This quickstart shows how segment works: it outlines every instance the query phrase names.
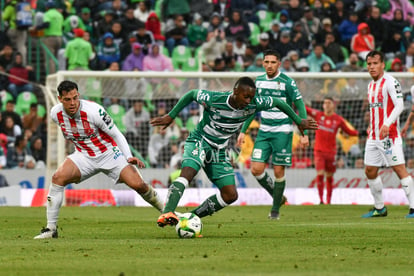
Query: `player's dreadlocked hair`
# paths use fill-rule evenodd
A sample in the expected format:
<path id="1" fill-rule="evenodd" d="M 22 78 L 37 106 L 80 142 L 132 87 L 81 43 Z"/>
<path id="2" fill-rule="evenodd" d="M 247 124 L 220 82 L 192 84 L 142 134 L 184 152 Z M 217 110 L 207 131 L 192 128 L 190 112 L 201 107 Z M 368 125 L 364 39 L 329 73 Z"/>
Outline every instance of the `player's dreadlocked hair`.
<path id="1" fill-rule="evenodd" d="M 238 79 L 234 86 L 234 88 L 236 88 L 240 86 L 248 86 L 252 88 L 256 89 L 255 82 L 249 77 L 242 77 Z"/>
<path id="2" fill-rule="evenodd" d="M 57 89 L 60 97 L 64 93 L 66 93 L 74 89 L 78 90 L 78 87 L 76 83 L 71 81 L 65 80 L 60 83 Z"/>

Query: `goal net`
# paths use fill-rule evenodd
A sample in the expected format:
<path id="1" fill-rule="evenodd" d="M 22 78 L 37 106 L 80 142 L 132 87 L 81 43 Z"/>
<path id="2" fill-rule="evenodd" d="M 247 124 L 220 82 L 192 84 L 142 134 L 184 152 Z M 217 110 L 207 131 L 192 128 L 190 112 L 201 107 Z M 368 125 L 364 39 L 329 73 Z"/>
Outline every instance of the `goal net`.
<path id="1" fill-rule="evenodd" d="M 126 137 L 134 154 L 145 160 L 147 168 L 141 170 L 145 180 L 156 188 L 168 188 L 168 181 L 178 169 L 183 142 L 190 131 L 196 126 L 200 116 L 200 107 L 196 104 L 191 104 L 181 112 L 174 124 L 168 128 L 166 134 L 158 128 L 149 126 L 150 118 L 168 113 L 181 96 L 191 89 L 202 89 L 222 91 L 231 90 L 236 80 L 243 75 L 254 78 L 261 73 L 193 72 L 126 72 L 62 71 L 47 77 L 45 91 L 47 95 L 47 111 L 56 103 L 56 88 L 62 80 L 71 80 L 78 83 L 80 93 L 83 98 L 95 101 L 103 105 Z M 363 152 L 369 115 L 366 100 L 367 86 L 370 78 L 368 73 L 288 73 L 296 82 L 306 105 L 321 110 L 324 97 L 329 96 L 335 99 L 337 113 L 345 118 L 350 125 L 361 133 L 358 137 L 350 137 L 344 134 L 338 134 L 337 139 L 338 148 L 337 165 L 344 175 L 363 175 Z M 104 176 L 98 176 L 78 185 L 70 185 L 66 195 L 68 205 L 90 204 L 125 205 L 135 200 L 123 195 L 123 202 L 116 198 L 111 200 L 109 190 L 122 194 L 128 189 L 125 185 L 114 185 Z M 299 137 L 296 133 L 293 140 L 293 166 L 287 172 L 288 182 L 299 187 L 312 187 L 312 180 L 315 175 L 313 164 L 313 143 L 314 132 L 309 132 L 311 146 L 304 150 L 297 146 Z M 49 123 L 48 134 L 47 183 L 50 183 L 50 176 L 63 161 L 66 156 L 74 150 L 70 143 L 65 142 L 61 133 L 55 124 Z M 249 176 L 250 154 L 248 145 L 241 149 L 235 148 L 236 137 L 232 137 L 228 149 L 236 171 L 236 179 L 239 187 L 258 187 L 256 181 Z M 404 93 L 405 103 L 405 110 L 400 120 L 402 125 L 407 117 L 411 108 L 410 88 L 414 83 L 412 73 L 390 73 L 400 81 Z M 198 187 L 212 187 L 211 183 L 203 176 L 199 176 L 191 185 Z M 350 187 L 365 187 L 366 183 L 340 183 L 341 173 L 336 173 L 337 186 L 346 185 Z M 249 127 L 249 137 L 254 141 L 260 117 Z M 407 140 L 414 138 L 414 128 L 409 132 Z M 409 165 L 414 157 L 409 154 L 406 158 Z M 95 198 L 98 193 L 99 201 Z"/>

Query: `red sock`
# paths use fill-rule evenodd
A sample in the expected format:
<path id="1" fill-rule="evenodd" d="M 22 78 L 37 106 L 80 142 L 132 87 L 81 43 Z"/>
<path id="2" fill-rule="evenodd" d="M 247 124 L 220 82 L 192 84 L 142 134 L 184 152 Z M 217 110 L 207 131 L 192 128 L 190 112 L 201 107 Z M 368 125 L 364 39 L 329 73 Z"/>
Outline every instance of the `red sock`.
<path id="1" fill-rule="evenodd" d="M 327 182 L 327 204 L 330 204 L 331 202 L 332 193 L 333 187 L 332 189 L 333 181 L 333 176 L 329 176 L 329 178 L 328 176 L 326 180 Z"/>
<path id="2" fill-rule="evenodd" d="M 321 204 L 323 201 L 324 184 L 324 175 L 317 175 L 317 187 L 320 199 Z"/>

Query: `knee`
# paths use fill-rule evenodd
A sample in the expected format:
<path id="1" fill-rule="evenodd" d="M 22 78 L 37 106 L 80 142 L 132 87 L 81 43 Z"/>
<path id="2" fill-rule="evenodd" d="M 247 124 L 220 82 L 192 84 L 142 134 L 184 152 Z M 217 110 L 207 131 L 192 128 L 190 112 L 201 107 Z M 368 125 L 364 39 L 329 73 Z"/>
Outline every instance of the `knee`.
<path id="1" fill-rule="evenodd" d="M 365 170 L 365 174 L 368 179 L 374 179 L 377 177 L 376 170 L 377 172 L 376 168 L 368 167 L 366 167 Z"/>
<path id="2" fill-rule="evenodd" d="M 251 172 L 253 175 L 254 176 L 258 176 L 262 174 L 263 174 L 264 170 L 265 169 L 259 168 L 257 168 L 253 166 L 252 165 Z"/>
<path id="3" fill-rule="evenodd" d="M 63 175 L 58 171 L 54 173 L 52 177 L 52 183 L 54 184 L 63 186 L 65 183 Z"/>
<path id="4" fill-rule="evenodd" d="M 224 193 L 221 195 L 223 199 L 226 204 L 231 204 L 237 200 L 238 199 L 238 195 L 237 190 L 233 190 L 235 191 L 229 191 L 225 193 Z"/>

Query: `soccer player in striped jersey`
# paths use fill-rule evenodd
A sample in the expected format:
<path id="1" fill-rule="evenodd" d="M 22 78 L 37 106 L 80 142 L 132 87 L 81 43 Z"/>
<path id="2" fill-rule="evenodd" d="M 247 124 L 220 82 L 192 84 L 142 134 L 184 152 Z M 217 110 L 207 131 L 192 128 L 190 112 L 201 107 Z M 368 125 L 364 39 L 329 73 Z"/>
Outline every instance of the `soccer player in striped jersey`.
<path id="1" fill-rule="evenodd" d="M 323 111 L 307 107 L 306 108 L 307 113 L 317 121 L 319 128 L 315 133 L 314 157 L 317 174 L 316 181 L 317 179 L 317 187 L 320 200 L 320 203 L 323 204 L 324 182 L 324 176 L 326 176 L 326 203 L 330 205 L 333 187 L 333 176 L 336 170 L 336 164 L 335 159 L 337 151 L 336 142 L 336 136 L 339 129 L 351 136 L 358 136 L 358 131 L 348 127 L 344 118 L 335 113 L 335 104 L 333 98 L 329 97 L 325 97 L 323 104 Z"/>
<path id="2" fill-rule="evenodd" d="M 124 183 L 141 195 L 150 204 L 161 212 L 163 204 L 155 190 L 144 182 L 138 170 L 134 165 L 143 168 L 145 163 L 132 155 L 125 137 L 118 129 L 111 118 L 106 112 L 103 107 L 93 102 L 80 99 L 77 84 L 71 81 L 63 81 L 57 86 L 59 103 L 51 109 L 51 119 L 58 124 L 65 138 L 69 140 L 74 144 L 76 151 L 68 156 L 53 175 L 47 199 L 47 225 L 35 239 L 58 238 L 57 223 L 65 186 L 71 183 L 78 183 L 100 172 L 104 173 L 115 182 Z"/>
<path id="3" fill-rule="evenodd" d="M 191 90 L 185 94 L 168 114 L 151 120 L 151 125 L 167 127 L 185 106 L 195 101 L 204 107 L 202 119 L 197 126 L 195 130 L 191 132 L 185 143 L 182 166 L 182 170 L 179 177 L 170 186 L 165 207 L 157 222 L 160 227 L 177 224 L 179 219 L 174 212 L 185 189 L 201 168 L 203 168 L 210 180 L 219 188 L 220 192 L 211 196 L 195 209 L 191 211 L 199 217 L 211 215 L 235 201 L 238 196 L 235 184 L 234 172 L 226 151 L 229 138 L 234 134 L 238 132 L 244 121 L 253 116 L 256 112 L 277 107 L 284 112 L 297 123 L 301 131 L 305 129 L 317 129 L 317 123 L 311 119 L 302 119 L 285 103 L 277 98 L 269 97 L 256 97 L 256 89 L 254 81 L 247 77 L 242 77 L 235 83 L 233 91 L 223 92 L 218 92 L 203 90 Z"/>
<path id="4" fill-rule="evenodd" d="M 292 165 L 292 143 L 294 127 L 291 118 L 276 108 L 261 112 L 261 123 L 252 154 L 252 158 L 251 171 L 259 183 L 270 195 L 273 199 L 273 204 L 268 218 L 278 220 L 280 217 L 279 209 L 286 199 L 283 195 L 286 186 L 285 173 L 285 167 Z M 274 50 L 265 50 L 263 64 L 267 74 L 256 77 L 256 88 L 258 95 L 276 97 L 285 102 L 291 107 L 295 105 L 301 118 L 307 118 L 306 109 L 296 82 L 285 74 L 279 71 L 281 62 L 279 53 Z M 265 169 L 269 160 L 271 155 L 275 178 L 274 182 Z M 240 146 L 244 138 L 244 134 L 251 121 L 246 121 L 237 140 Z M 309 139 L 307 135 L 300 136 L 300 147 L 305 147 L 309 146 Z"/>
<path id="5" fill-rule="evenodd" d="M 385 72 L 384 53 L 377 51 L 370 51 L 366 57 L 367 67 L 369 73 L 372 79 L 368 86 L 368 98 L 370 114 L 370 124 L 365 149 L 365 155 L 364 159 L 365 167 L 365 173 L 368 180 L 368 184 L 374 199 L 374 207 L 367 213 L 361 216 L 364 218 L 381 217 L 387 216 L 387 209 L 384 205 L 382 194 L 383 185 L 381 178 L 378 174 L 379 168 L 383 166 L 391 166 L 401 182 L 402 187 L 409 201 L 409 213 L 405 218 L 414 218 L 414 186 L 412 178 L 407 171 L 403 151 L 403 144 L 399 129 L 399 117 L 402 112 L 404 107 L 402 90 L 399 82 L 393 77 Z"/>

